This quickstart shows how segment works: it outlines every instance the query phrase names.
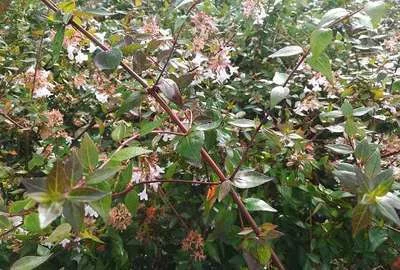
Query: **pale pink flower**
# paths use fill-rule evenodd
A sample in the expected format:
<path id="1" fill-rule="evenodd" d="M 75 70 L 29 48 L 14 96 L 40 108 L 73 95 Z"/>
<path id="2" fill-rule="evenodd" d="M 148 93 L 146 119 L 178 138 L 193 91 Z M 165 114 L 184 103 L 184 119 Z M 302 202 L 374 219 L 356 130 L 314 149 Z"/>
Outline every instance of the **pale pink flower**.
<path id="1" fill-rule="evenodd" d="M 153 17 L 149 17 L 144 20 L 142 30 L 145 33 L 149 34 L 153 36 L 157 36 L 160 35 L 160 28 L 156 17 L 154 15 Z"/>
<path id="2" fill-rule="evenodd" d="M 191 19 L 191 21 L 194 25 L 198 34 L 202 36 L 208 37 L 209 34 L 217 31 L 217 28 L 215 23 L 212 17 L 203 12 L 197 12 Z"/>
<path id="3" fill-rule="evenodd" d="M 259 1 L 251 0 L 246 0 L 242 2 L 242 8 L 244 17 L 249 18 L 251 17 L 254 21 L 255 26 L 256 25 L 262 25 L 267 15 L 265 9 L 263 5 L 263 1 L 257 0 Z"/>
<path id="4" fill-rule="evenodd" d="M 38 98 L 47 97 L 53 95 L 50 90 L 54 89 L 54 85 L 49 82 L 51 78 L 51 72 L 49 71 L 44 70 L 40 69 L 35 72 L 35 67 L 31 66 L 25 73 L 23 78 L 22 81 L 25 85 L 26 87 L 30 89 L 34 88 L 33 96 L 34 98 Z M 36 72 L 36 80 L 35 78 L 35 74 Z M 33 83 L 35 83 L 34 87 Z"/>
<path id="5" fill-rule="evenodd" d="M 50 127 L 54 127 L 63 125 L 63 115 L 59 110 L 55 109 L 48 111 L 44 113 L 47 119 L 47 126 Z"/>
<path id="6" fill-rule="evenodd" d="M 204 49 L 206 41 L 204 37 L 202 36 L 195 36 L 193 39 L 193 50 L 196 52 L 198 52 Z"/>
<path id="7" fill-rule="evenodd" d="M 243 15 L 248 18 L 248 17 L 252 16 L 252 15 L 257 3 L 256 2 L 255 0 L 246 0 L 242 2 Z"/>
<path id="8" fill-rule="evenodd" d="M 214 77 L 217 82 L 222 84 L 224 82 L 228 79 L 235 73 L 236 73 L 238 68 L 232 66 L 231 61 L 229 57 L 229 53 L 232 49 L 230 47 L 224 46 L 222 47 L 221 47 L 219 52 L 217 52 L 214 56 L 209 59 L 209 63 L 208 67 L 213 74 L 211 77 Z"/>

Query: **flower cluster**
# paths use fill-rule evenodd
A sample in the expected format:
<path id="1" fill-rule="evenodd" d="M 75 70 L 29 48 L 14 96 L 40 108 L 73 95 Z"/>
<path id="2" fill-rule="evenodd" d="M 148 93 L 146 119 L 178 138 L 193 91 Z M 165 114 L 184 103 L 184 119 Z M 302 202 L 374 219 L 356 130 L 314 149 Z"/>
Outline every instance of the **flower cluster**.
<path id="1" fill-rule="evenodd" d="M 23 76 L 22 80 L 19 80 L 19 82 L 24 84 L 27 89 L 33 89 L 33 98 L 40 98 L 52 96 L 54 94 L 51 92 L 54 88 L 54 84 L 51 83 L 52 75 L 50 71 L 35 68 L 35 66 L 31 66 L 25 73 Z"/>
<path id="2" fill-rule="evenodd" d="M 246 0 L 242 2 L 242 8 L 244 17 L 253 19 L 255 25 L 262 25 L 267 15 L 265 9 L 263 5 L 263 1 L 257 0 Z"/>

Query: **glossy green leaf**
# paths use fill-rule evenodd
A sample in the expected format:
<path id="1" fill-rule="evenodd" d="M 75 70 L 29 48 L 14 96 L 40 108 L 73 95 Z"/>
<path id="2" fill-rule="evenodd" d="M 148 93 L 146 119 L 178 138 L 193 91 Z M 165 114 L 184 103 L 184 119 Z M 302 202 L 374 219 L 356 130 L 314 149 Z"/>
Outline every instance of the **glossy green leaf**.
<path id="1" fill-rule="evenodd" d="M 64 223 L 57 226 L 57 227 L 50 235 L 46 240 L 46 242 L 53 243 L 58 243 L 64 239 L 69 237 L 70 235 L 71 229 L 72 229 L 70 224 L 66 223 Z"/>
<path id="2" fill-rule="evenodd" d="M 228 122 L 229 124 L 240 128 L 253 128 L 255 127 L 255 123 L 254 121 L 249 119 L 244 119 L 238 119 L 232 120 Z"/>
<path id="3" fill-rule="evenodd" d="M 132 190 L 125 196 L 124 201 L 125 204 L 131 213 L 131 214 L 135 216 L 136 214 L 137 209 L 139 205 L 139 197 L 136 191 L 134 190 Z"/>
<path id="4" fill-rule="evenodd" d="M 65 26 L 64 24 L 59 24 L 57 27 L 56 33 L 53 40 L 52 47 L 52 55 L 51 66 L 58 62 L 62 50 L 63 40 L 64 42 Z"/>
<path id="5" fill-rule="evenodd" d="M 332 83 L 333 81 L 333 76 L 330 59 L 329 58 L 324 52 L 322 55 L 316 56 L 311 57 L 308 62 L 313 69 L 319 72 L 324 75 L 327 79 L 329 81 Z"/>
<path id="6" fill-rule="evenodd" d="M 262 200 L 257 198 L 247 198 L 243 200 L 245 204 L 248 211 L 265 211 L 272 212 L 276 212 L 278 211 L 269 205 L 269 204 Z"/>
<path id="7" fill-rule="evenodd" d="M 84 207 L 83 203 L 76 202 L 67 200 L 64 204 L 63 209 L 63 215 L 66 219 L 66 220 L 72 227 L 74 231 L 79 232 L 82 227 L 83 223 L 84 215 Z"/>
<path id="8" fill-rule="evenodd" d="M 36 213 L 32 213 L 28 215 L 27 214 L 24 218 L 24 221 L 23 228 L 30 232 L 37 233 L 35 232 L 39 232 L 42 230 L 40 226 L 39 215 Z"/>
<path id="9" fill-rule="evenodd" d="M 247 169 L 246 170 L 242 170 L 238 172 L 232 182 L 233 185 L 239 188 L 244 189 L 256 187 L 272 180 L 274 179 L 271 177 L 266 176 L 263 174 L 253 170 Z"/>
<path id="10" fill-rule="evenodd" d="M 365 7 L 365 11 L 371 19 L 373 26 L 376 27 L 378 26 L 382 18 L 385 14 L 386 9 L 384 1 L 371 1 L 367 3 Z"/>
<path id="11" fill-rule="evenodd" d="M 120 168 L 119 166 L 106 166 L 102 168 L 97 170 L 92 174 L 88 176 L 87 181 L 88 184 L 95 184 L 111 179 L 119 172 Z"/>
<path id="12" fill-rule="evenodd" d="M 204 143 L 205 137 L 203 132 L 201 131 L 194 131 L 185 136 L 180 139 L 178 144 L 176 148 L 177 153 L 181 155 L 183 157 L 191 161 L 200 161 L 201 159 L 201 154 L 200 156 L 201 149 Z"/>
<path id="13" fill-rule="evenodd" d="M 122 60 L 123 56 L 122 52 L 119 48 L 114 48 L 108 51 L 98 52 L 94 57 L 94 62 L 97 68 L 101 70 L 113 70 L 117 68 L 120 64 Z"/>
<path id="14" fill-rule="evenodd" d="M 48 254 L 50 255 L 40 256 L 26 256 L 19 259 L 11 266 L 10 270 L 30 270 L 34 269 L 42 264 L 48 260 L 52 255 L 53 254 Z"/>
<path id="15" fill-rule="evenodd" d="M 72 190 L 68 193 L 67 198 L 74 201 L 81 202 L 89 202 L 98 200 L 106 196 L 108 194 L 107 193 L 91 187 L 80 187 Z"/>
<path id="16" fill-rule="evenodd" d="M 39 204 L 38 210 L 39 216 L 40 227 L 43 228 L 47 227 L 47 226 L 61 215 L 63 206 L 63 203 L 59 202 L 54 202 L 50 204 Z"/>
<path id="17" fill-rule="evenodd" d="M 102 198 L 102 199 L 90 202 L 89 205 L 102 217 L 103 221 L 107 223 L 108 221 L 108 215 L 111 208 L 112 199 L 111 194 L 111 187 L 109 183 L 107 182 L 103 182 L 96 185 L 94 186 L 98 189 L 108 194 Z"/>
<path id="18" fill-rule="evenodd" d="M 316 57 L 320 56 L 325 50 L 327 47 L 332 41 L 333 37 L 333 33 L 331 29 L 322 28 L 318 29 L 317 29 L 312 32 L 310 41 L 311 45 L 311 51 L 313 56 Z"/>
<path id="19" fill-rule="evenodd" d="M 65 171 L 63 162 L 61 160 L 57 160 L 55 163 L 53 168 L 48 176 L 47 181 L 47 187 L 49 192 L 52 193 L 61 193 L 65 192 L 69 184 L 69 179 L 68 181 L 66 173 Z"/>
<path id="20" fill-rule="evenodd" d="M 332 151 L 339 154 L 343 154 L 345 155 L 353 153 L 353 150 L 351 146 L 344 144 L 329 144 L 325 147 Z"/>
<path id="21" fill-rule="evenodd" d="M 335 8 L 326 12 L 322 17 L 319 23 L 319 27 L 321 28 L 328 27 L 333 23 L 344 17 L 348 15 L 349 13 L 346 9 L 342 8 Z"/>
<path id="22" fill-rule="evenodd" d="M 288 46 L 281 49 L 274 53 L 269 56 L 271 58 L 285 57 L 292 56 L 296 55 L 301 54 L 303 53 L 303 49 L 299 46 L 291 45 L 293 46 Z"/>
<path id="23" fill-rule="evenodd" d="M 123 139 L 132 135 L 133 130 L 131 126 L 124 122 L 120 122 L 113 130 L 111 134 L 112 139 L 117 142 L 119 142 Z"/>
<path id="24" fill-rule="evenodd" d="M 353 237 L 358 234 L 361 230 L 369 226 L 371 218 L 369 210 L 369 206 L 364 204 L 359 204 L 353 209 L 352 218 L 352 231 Z"/>
<path id="25" fill-rule="evenodd" d="M 80 148 L 78 152 L 79 158 L 83 167 L 88 170 L 92 172 L 96 168 L 98 161 L 98 152 L 96 146 L 93 141 L 88 134 L 85 134 L 81 142 L 81 144 Z"/>
<path id="26" fill-rule="evenodd" d="M 120 161 L 128 160 L 135 157 L 147 154 L 152 153 L 152 151 L 142 147 L 130 146 L 132 147 L 127 147 L 122 149 L 119 151 L 112 154 L 112 160 L 115 161 L 122 162 Z"/>

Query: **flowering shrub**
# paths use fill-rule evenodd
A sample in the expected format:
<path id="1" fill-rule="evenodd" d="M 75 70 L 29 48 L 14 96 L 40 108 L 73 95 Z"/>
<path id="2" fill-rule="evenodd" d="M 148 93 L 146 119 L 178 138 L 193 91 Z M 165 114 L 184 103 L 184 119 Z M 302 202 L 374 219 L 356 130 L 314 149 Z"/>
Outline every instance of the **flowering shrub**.
<path id="1" fill-rule="evenodd" d="M 400 184 L 400 130 L 399 7 L 397 1 L 236 1 L 136 1 L 113 0 L 96 1 L 64 0 L 17 1 L 5 0 L 0 5 L 0 209 L 0 269 L 226 269 L 398 269 L 400 254 Z"/>

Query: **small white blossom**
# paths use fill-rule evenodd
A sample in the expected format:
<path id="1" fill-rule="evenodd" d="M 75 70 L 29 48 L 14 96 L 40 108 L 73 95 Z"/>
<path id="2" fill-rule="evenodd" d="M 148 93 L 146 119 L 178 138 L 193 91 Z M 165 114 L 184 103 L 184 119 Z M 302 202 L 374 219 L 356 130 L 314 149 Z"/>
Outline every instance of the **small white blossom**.
<path id="1" fill-rule="evenodd" d="M 138 194 L 139 195 L 139 199 L 142 200 L 148 201 L 146 200 L 148 200 L 148 196 L 147 192 L 146 187 L 144 187 L 143 191 Z"/>
<path id="2" fill-rule="evenodd" d="M 83 51 L 79 50 L 75 58 L 76 63 L 81 64 L 86 61 L 88 60 L 88 55 L 81 52 Z"/>
<path id="3" fill-rule="evenodd" d="M 85 215 L 85 216 L 97 218 L 99 216 L 98 214 L 90 205 L 86 204 L 85 205 L 84 209 Z"/>

